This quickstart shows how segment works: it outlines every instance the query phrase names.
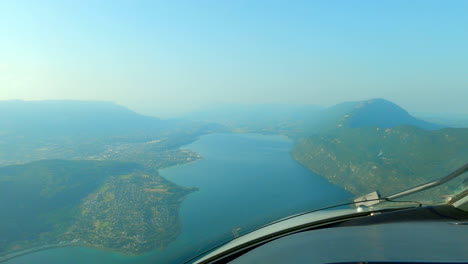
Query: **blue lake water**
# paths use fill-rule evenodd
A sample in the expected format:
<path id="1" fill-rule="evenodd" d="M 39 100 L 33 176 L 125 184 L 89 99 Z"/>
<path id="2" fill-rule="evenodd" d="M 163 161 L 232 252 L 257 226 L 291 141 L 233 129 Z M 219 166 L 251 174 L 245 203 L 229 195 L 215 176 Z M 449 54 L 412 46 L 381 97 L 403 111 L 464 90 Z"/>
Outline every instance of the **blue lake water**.
<path id="1" fill-rule="evenodd" d="M 170 244 L 168 248 L 141 256 L 127 256 L 117 253 L 87 248 L 59 248 L 42 251 L 16 258 L 6 262 L 12 264 L 27 263 L 179 263 L 188 257 L 203 251 L 211 245 L 233 238 L 232 230 L 240 228 L 239 233 L 243 233 L 282 217 L 339 203 L 351 197 L 350 194 L 303 167 L 291 158 L 289 154 L 293 143 L 287 137 L 252 134 L 233 134 L 228 133 L 208 135 L 185 147 L 194 151 L 201 155 L 203 159 L 192 163 L 160 170 L 160 174 L 170 180 L 182 186 L 191 187 L 198 187 L 199 191 L 189 194 L 184 201 L 180 209 L 181 232 L 176 241 Z"/>

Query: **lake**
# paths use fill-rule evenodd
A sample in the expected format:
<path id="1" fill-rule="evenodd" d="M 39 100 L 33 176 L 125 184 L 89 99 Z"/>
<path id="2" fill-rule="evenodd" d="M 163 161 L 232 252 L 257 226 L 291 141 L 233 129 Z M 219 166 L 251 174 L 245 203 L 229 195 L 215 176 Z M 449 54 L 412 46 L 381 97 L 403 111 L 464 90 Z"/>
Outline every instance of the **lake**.
<path id="1" fill-rule="evenodd" d="M 164 250 L 159 250 L 140 256 L 128 256 L 117 253 L 87 248 L 58 248 L 41 251 L 10 260 L 8 264 L 32 263 L 178 263 L 219 243 L 233 238 L 233 229 L 241 234 L 283 217 L 339 203 L 351 198 L 350 194 L 303 167 L 289 155 L 293 142 L 286 137 L 269 135 L 224 133 L 203 136 L 197 141 L 182 148 L 192 150 L 203 156 L 202 160 L 161 170 L 160 174 L 169 180 L 186 187 L 198 187 L 199 191 L 189 194 L 183 202 L 180 211 L 180 219 L 182 227 L 179 237 Z"/>

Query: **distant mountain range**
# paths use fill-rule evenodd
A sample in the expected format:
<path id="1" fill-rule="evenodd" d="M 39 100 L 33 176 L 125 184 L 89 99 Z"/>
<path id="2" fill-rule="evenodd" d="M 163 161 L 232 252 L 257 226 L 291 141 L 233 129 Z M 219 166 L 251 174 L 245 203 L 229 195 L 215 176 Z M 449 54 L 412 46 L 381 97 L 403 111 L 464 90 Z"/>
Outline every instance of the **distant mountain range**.
<path id="1" fill-rule="evenodd" d="M 43 134 L 54 135 L 92 135 L 96 134 L 103 135 L 112 135 L 122 133 L 128 133 L 145 130 L 156 130 L 161 129 L 167 126 L 168 122 L 159 119 L 154 117 L 144 116 L 134 112 L 122 106 L 110 102 L 90 101 L 72 101 L 52 100 L 50 101 L 0 101 L 0 132 L 7 133 L 34 134 L 38 135 Z"/>
<path id="2" fill-rule="evenodd" d="M 188 114 L 182 117 L 191 120 L 215 122 L 226 126 L 237 132 L 250 132 L 273 133 L 285 134 L 294 138 L 299 138 L 311 134 L 329 132 L 337 129 L 351 127 L 377 127 L 388 128 L 403 125 L 413 125 L 420 128 L 427 129 L 441 129 L 443 125 L 428 122 L 417 118 L 409 114 L 406 110 L 391 102 L 384 99 L 373 99 L 364 101 L 341 103 L 331 107 L 326 108 L 314 105 L 286 105 L 274 104 L 252 105 L 221 105 L 208 108 Z"/>
<path id="3" fill-rule="evenodd" d="M 183 120 L 162 120 L 158 118 L 141 115 L 122 106 L 109 102 L 87 101 L 55 101 L 0 101 L 0 166 L 16 164 L 45 159 L 107 159 L 139 162 L 153 168 L 159 168 L 173 164 L 178 164 L 183 160 L 191 160 L 196 155 L 183 152 L 178 148 L 196 140 L 199 136 L 208 133 L 224 131 L 221 125 L 203 122 L 198 122 Z M 145 144 L 148 142 L 158 142 L 153 144 Z"/>
<path id="4" fill-rule="evenodd" d="M 384 99 L 374 99 L 365 101 L 343 103 L 327 108 L 314 105 L 289 105 L 271 104 L 249 105 L 224 105 L 206 108 L 186 115 L 177 120 L 162 120 L 155 117 L 145 116 L 132 111 L 124 107 L 110 102 L 53 100 L 47 101 L 0 101 L 0 135 L 7 133 L 43 135 L 55 136 L 62 135 L 92 135 L 109 136 L 113 135 L 160 131 L 176 127 L 190 130 L 190 126 L 195 122 L 211 125 L 211 129 L 219 129 L 224 126 L 240 132 L 258 132 L 288 134 L 295 137 L 304 136 L 311 133 L 322 132 L 348 127 L 393 127 L 404 124 L 416 126 L 425 129 L 440 129 L 442 125 L 427 122 L 412 116 L 406 111 L 397 105 Z M 184 119 L 192 122 L 183 121 Z"/>
<path id="5" fill-rule="evenodd" d="M 458 128 L 468 128 L 468 114 L 459 114 L 437 113 L 414 113 L 412 114 L 416 117 L 432 123 L 439 124 L 443 126 L 453 127 Z"/>
<path id="6" fill-rule="evenodd" d="M 204 109 L 185 114 L 184 118 L 196 120 L 211 121 L 223 124 L 233 124 L 245 122 L 259 122 L 264 123 L 269 122 L 302 119 L 307 119 L 311 113 L 315 113 L 324 109 L 324 107 L 313 105 L 298 105 L 276 104 L 229 104 L 227 105 L 219 105 L 202 108 Z"/>
<path id="7" fill-rule="evenodd" d="M 213 122 L 225 126 L 235 132 L 255 132 L 273 134 L 280 134 L 295 135 L 301 132 L 307 122 L 315 117 L 324 107 L 313 105 L 298 105 L 276 104 L 229 104 L 225 105 L 217 105 L 204 108 L 182 116 L 185 119 L 197 121 Z"/>

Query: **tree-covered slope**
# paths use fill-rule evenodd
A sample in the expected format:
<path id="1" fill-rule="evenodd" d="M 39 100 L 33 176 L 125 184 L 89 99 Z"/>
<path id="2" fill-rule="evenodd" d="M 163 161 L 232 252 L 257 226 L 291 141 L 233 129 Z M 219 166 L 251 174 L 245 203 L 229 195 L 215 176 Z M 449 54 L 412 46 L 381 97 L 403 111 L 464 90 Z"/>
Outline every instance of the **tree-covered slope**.
<path id="1" fill-rule="evenodd" d="M 306 167 L 336 184 L 357 195 L 363 194 L 378 190 L 384 195 L 388 195 L 416 185 L 438 178 L 463 165 L 468 161 L 468 129 L 458 128 L 450 128 L 438 130 L 425 130 L 411 126 L 401 126 L 392 128 L 378 128 L 374 127 L 356 128 L 343 128 L 332 133 L 315 135 L 299 140 L 293 149 L 291 153 L 294 158 Z"/>
<path id="2" fill-rule="evenodd" d="M 19 250 L 59 243 L 65 245 L 76 243 L 83 245 L 114 250 L 136 253 L 164 246 L 175 238 L 179 231 L 179 226 L 177 214 L 179 204 L 184 196 L 192 190 L 179 187 L 159 176 L 156 171 L 144 170 L 142 166 L 135 163 L 108 161 L 82 161 L 44 160 L 21 165 L 0 167 L 0 210 L 2 214 L 0 221 L 0 254 L 13 250 Z"/>

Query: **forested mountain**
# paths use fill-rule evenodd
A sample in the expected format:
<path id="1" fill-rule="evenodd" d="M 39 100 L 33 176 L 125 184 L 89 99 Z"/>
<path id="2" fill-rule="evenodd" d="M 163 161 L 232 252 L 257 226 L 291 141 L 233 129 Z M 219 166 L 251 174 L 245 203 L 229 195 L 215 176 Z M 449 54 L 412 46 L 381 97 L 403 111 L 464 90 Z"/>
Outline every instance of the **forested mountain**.
<path id="1" fill-rule="evenodd" d="M 291 153 L 296 160 L 311 170 L 353 193 L 359 195 L 378 190 L 385 195 L 389 195 L 395 192 L 441 177 L 468 162 L 468 129 L 458 128 L 446 128 L 420 120 L 409 115 L 407 111 L 388 101 L 381 99 L 375 99 L 367 101 L 344 103 L 327 109 L 316 123 L 313 132 L 297 141 Z"/>
<path id="2" fill-rule="evenodd" d="M 351 127 L 374 127 L 389 128 L 401 125 L 413 125 L 425 129 L 438 129 L 444 127 L 441 125 L 433 124 L 416 118 L 410 115 L 407 111 L 395 104 L 384 99 L 373 99 L 369 100 L 356 102 L 345 102 L 328 108 L 320 112 L 318 116 L 311 117 L 308 126 L 309 133 L 320 133 L 329 132 L 337 129 Z"/>

